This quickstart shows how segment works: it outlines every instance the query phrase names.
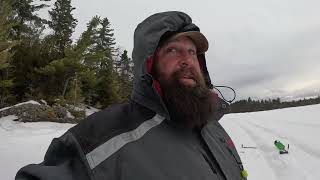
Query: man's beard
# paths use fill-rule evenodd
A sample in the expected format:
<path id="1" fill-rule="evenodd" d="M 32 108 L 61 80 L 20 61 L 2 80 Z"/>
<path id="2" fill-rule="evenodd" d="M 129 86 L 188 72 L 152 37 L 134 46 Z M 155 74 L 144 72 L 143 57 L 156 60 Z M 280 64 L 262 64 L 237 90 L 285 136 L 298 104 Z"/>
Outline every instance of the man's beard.
<path id="1" fill-rule="evenodd" d="M 212 93 L 206 86 L 202 76 L 194 71 L 194 69 L 186 67 L 187 68 L 182 68 L 175 72 L 170 78 L 166 79 L 159 80 L 162 88 L 164 91 L 164 101 L 168 110 L 170 114 L 171 120 L 175 122 L 180 125 L 192 128 L 197 127 L 202 128 L 208 121 L 213 114 L 216 108 L 215 101 Z M 187 86 L 178 81 L 182 76 L 187 75 L 191 78 L 196 82 L 196 86 Z"/>

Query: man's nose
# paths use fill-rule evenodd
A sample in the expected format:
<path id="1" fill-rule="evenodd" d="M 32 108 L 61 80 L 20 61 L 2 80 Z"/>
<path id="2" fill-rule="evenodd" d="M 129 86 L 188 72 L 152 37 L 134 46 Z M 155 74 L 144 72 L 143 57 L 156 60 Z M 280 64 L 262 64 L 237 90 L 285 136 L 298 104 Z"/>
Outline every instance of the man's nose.
<path id="1" fill-rule="evenodd" d="M 183 66 L 188 66 L 192 65 L 194 61 L 193 59 L 194 57 L 187 52 L 184 52 L 181 57 L 180 61 L 180 65 Z"/>

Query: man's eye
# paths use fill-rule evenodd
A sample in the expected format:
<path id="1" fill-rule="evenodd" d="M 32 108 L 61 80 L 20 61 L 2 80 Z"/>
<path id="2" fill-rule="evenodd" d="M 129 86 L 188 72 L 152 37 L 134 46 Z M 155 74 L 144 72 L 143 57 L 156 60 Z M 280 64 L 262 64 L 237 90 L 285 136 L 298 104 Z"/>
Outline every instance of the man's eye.
<path id="1" fill-rule="evenodd" d="M 189 50 L 189 54 L 192 55 L 196 55 L 196 51 L 194 50 Z"/>
<path id="2" fill-rule="evenodd" d="M 177 53 L 177 49 L 173 48 L 168 48 L 167 51 L 167 53 Z"/>

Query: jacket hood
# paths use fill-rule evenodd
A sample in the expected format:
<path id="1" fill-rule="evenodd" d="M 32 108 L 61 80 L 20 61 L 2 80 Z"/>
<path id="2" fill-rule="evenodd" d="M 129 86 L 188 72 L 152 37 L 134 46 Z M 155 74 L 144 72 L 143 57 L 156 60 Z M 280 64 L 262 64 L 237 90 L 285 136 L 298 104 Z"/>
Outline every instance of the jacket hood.
<path id="1" fill-rule="evenodd" d="M 192 19 L 186 14 L 182 12 L 174 11 L 169 11 L 152 15 L 139 24 L 135 30 L 134 35 L 134 46 L 132 54 L 132 58 L 134 63 L 134 83 L 132 96 L 132 100 L 147 107 L 156 112 L 160 115 L 170 119 L 169 114 L 163 102 L 161 97 L 157 91 L 155 86 L 154 80 L 152 76 L 148 71 L 147 65 L 148 65 L 147 61 L 154 53 L 162 36 L 166 33 L 171 32 L 179 32 L 196 31 L 200 31 L 199 27 L 192 23 Z M 208 88 L 212 89 L 212 86 L 208 71 L 207 70 L 205 58 L 205 54 L 200 54 L 199 58 L 202 62 L 200 63 L 204 76 Z"/>

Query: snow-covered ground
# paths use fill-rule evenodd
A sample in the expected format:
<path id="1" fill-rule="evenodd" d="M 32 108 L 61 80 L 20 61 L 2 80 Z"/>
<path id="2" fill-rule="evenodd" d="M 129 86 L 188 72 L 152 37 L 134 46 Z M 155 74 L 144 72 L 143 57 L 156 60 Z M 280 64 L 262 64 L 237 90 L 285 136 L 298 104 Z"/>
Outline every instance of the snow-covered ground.
<path id="1" fill-rule="evenodd" d="M 0 118 L 0 180 L 13 180 L 16 172 L 22 166 L 32 163 L 39 163 L 43 160 L 44 154 L 50 143 L 53 137 L 58 137 L 64 133 L 67 129 L 73 126 L 73 124 L 67 124 L 47 122 L 41 122 L 27 123 L 12 121 L 18 118 L 15 116 L 9 116 Z"/>
<path id="2" fill-rule="evenodd" d="M 320 165 L 320 135 L 320 105 L 307 106 L 252 113 L 230 114 L 224 117 L 220 122 L 224 127 L 233 139 L 245 167 L 248 171 L 249 176 L 249 180 L 320 180 L 320 173 L 319 169 Z M 285 144 L 289 144 L 289 154 L 280 155 L 273 143 L 275 140 L 279 140 Z M 256 149 L 252 148 L 241 148 L 242 143 L 245 146 L 256 147 Z"/>
<path id="3" fill-rule="evenodd" d="M 236 146 L 249 175 L 248 180 L 316 180 L 320 179 L 320 171 L 317 170 L 320 166 L 320 134 L 320 105 L 307 106 L 269 111 L 251 113 L 231 114 L 226 115 L 220 122 L 225 128 L 233 139 Z M 63 134 L 69 128 L 73 126 L 72 124 L 63 124 L 46 122 L 28 123 L 24 123 L 12 121 L 18 117 L 12 116 L 8 116 L 0 119 L 0 176 L 1 180 L 10 180 L 14 179 L 15 174 L 19 168 L 30 163 L 38 163 L 42 161 L 45 152 L 53 137 L 57 137 Z M 286 144 L 290 144 L 289 154 L 280 155 L 273 143 L 276 139 Z M 246 146 L 255 148 L 242 148 L 241 145 Z"/>

